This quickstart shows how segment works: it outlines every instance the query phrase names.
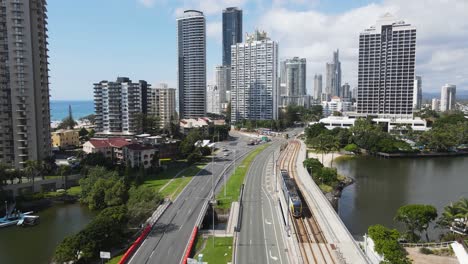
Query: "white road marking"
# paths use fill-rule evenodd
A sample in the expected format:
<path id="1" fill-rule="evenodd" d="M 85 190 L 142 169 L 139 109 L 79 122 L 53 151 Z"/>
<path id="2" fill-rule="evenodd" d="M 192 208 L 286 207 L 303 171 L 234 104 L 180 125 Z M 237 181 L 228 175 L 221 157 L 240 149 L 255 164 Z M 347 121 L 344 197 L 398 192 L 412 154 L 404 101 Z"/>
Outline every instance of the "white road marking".
<path id="1" fill-rule="evenodd" d="M 270 222 L 269 222 L 265 217 L 265 223 L 269 225 L 273 224 Z"/>
<path id="2" fill-rule="evenodd" d="M 270 249 L 269 253 L 270 257 L 271 258 L 275 261 L 279 260 L 278 259 L 278 257 L 272 256 L 271 251 Z"/>

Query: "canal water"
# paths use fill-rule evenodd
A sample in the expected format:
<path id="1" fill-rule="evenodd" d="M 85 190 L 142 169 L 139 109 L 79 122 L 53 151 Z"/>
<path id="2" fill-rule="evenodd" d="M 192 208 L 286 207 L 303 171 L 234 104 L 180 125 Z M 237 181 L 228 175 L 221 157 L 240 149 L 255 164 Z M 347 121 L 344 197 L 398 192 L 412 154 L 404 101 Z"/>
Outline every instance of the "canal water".
<path id="1" fill-rule="evenodd" d="M 339 173 L 355 179 L 355 184 L 346 187 L 339 202 L 339 215 L 352 234 L 356 236 L 362 236 L 370 225 L 379 224 L 400 229 L 402 228 L 393 221 L 396 211 L 400 206 L 417 203 L 424 204 L 430 204 L 436 207 L 440 215 L 444 206 L 463 197 L 468 197 L 468 157 L 429 158 L 416 158 L 383 159 L 372 157 L 359 157 L 349 160 L 340 160 L 335 163 Z M 429 238 L 435 239 L 440 230 L 431 230 Z"/>
<path id="2" fill-rule="evenodd" d="M 95 213 L 90 211 L 87 207 L 83 206 L 78 203 L 73 204 L 55 205 L 34 215 L 40 215 L 40 223 L 36 226 L 24 228 L 15 226 L 0 229 L 0 264 L 12 264 L 16 263 L 27 264 L 36 264 L 49 263 L 56 247 L 65 237 L 81 230 L 85 225 L 91 221 Z"/>

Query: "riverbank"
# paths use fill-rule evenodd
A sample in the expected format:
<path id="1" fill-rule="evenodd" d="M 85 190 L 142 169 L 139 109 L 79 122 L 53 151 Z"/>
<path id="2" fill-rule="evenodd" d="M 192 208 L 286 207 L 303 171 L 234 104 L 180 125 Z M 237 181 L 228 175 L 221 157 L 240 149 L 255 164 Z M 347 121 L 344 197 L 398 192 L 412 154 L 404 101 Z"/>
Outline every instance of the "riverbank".
<path id="1" fill-rule="evenodd" d="M 345 175 L 337 174 L 338 182 L 337 184 L 333 186 L 327 185 L 322 183 L 322 184 L 316 182 L 329 201 L 336 210 L 338 209 L 339 198 L 340 198 L 344 189 L 348 186 L 354 183 L 354 179 L 349 177 Z M 313 158 L 317 159 L 321 162 L 324 167 L 334 168 L 335 161 L 344 159 L 353 158 L 353 156 L 349 156 L 339 152 L 325 153 L 327 154 L 318 153 L 308 150 L 308 158 Z"/>

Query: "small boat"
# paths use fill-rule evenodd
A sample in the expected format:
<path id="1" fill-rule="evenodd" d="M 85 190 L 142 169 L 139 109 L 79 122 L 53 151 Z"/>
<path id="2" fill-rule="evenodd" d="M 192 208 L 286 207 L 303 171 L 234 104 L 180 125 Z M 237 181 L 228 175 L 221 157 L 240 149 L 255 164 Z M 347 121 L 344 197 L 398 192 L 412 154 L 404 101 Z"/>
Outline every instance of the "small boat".
<path id="1" fill-rule="evenodd" d="M 0 228 L 15 225 L 20 226 L 33 225 L 37 224 L 39 220 L 39 216 L 30 215 L 33 213 L 32 211 L 24 213 L 22 213 L 18 210 L 15 210 L 13 206 L 10 210 L 8 210 L 8 206 L 6 206 L 6 214 L 5 216 L 0 218 Z"/>

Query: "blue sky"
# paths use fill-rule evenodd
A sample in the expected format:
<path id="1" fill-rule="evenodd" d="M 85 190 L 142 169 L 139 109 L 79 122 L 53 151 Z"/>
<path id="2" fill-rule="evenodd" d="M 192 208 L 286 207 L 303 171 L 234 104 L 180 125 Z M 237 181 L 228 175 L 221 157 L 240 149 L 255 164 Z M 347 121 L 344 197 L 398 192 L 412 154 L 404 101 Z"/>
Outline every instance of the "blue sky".
<path id="1" fill-rule="evenodd" d="M 293 56 L 305 56 L 308 61 L 308 88 L 311 89 L 312 77 L 315 72 L 324 74 L 325 63 L 332 58 L 332 50 L 339 48 L 342 54 L 343 80 L 354 86 L 357 66 L 356 62 L 357 42 L 359 31 L 373 24 L 378 17 L 387 11 L 392 11 L 404 18 L 416 23 L 419 30 L 427 21 L 420 16 L 414 16 L 410 4 L 403 0 L 382 1 L 316 0 L 202 0 L 48 0 L 48 18 L 51 94 L 53 99 L 92 99 L 93 93 L 92 84 L 104 80 L 113 80 L 118 76 L 127 76 L 134 80 L 144 79 L 151 83 L 166 82 L 175 88 L 176 82 L 176 17 L 183 9 L 192 8 L 204 11 L 207 18 L 207 63 L 208 81 L 212 80 L 215 66 L 221 62 L 221 9 L 230 6 L 240 6 L 244 11 L 244 32 L 250 32 L 257 27 L 267 30 L 273 39 L 279 41 L 280 57 Z M 452 72 L 453 63 L 446 60 L 450 53 L 454 56 L 454 47 L 435 42 L 423 32 L 421 39 L 421 55 L 417 54 L 418 61 L 421 65 L 424 86 L 425 75 L 432 79 L 426 90 L 436 90 L 446 82 L 458 82 L 463 85 L 468 83 L 466 76 L 463 72 Z M 461 0 L 448 0 L 460 5 L 446 11 L 452 13 L 452 18 L 457 15 L 456 8 L 462 14 L 468 12 L 467 5 Z M 453 34 L 449 34 L 458 49 L 459 54 L 465 55 L 466 42 Z M 447 63 L 447 67 L 432 71 L 435 62 Z M 414 6 L 415 10 L 426 0 L 417 0 Z M 466 23 L 460 18 L 461 28 L 467 31 Z M 427 29 L 433 30 L 434 21 L 429 21 Z M 435 49 L 440 53 L 436 57 L 434 63 Z M 446 77 L 451 71 L 452 77 Z M 436 1 L 425 1 L 429 4 Z M 436 6 L 437 10 L 444 9 Z M 466 65 L 466 59 L 462 68 Z"/>

